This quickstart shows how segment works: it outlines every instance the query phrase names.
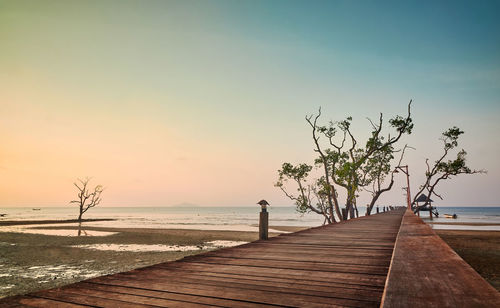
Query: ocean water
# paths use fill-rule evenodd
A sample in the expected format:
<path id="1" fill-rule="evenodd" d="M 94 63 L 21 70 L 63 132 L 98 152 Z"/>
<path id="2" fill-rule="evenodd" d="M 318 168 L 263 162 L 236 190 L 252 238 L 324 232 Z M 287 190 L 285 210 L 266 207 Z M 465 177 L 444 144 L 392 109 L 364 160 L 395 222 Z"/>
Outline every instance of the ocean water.
<path id="1" fill-rule="evenodd" d="M 435 229 L 469 230 L 483 230 L 500 231 L 500 207 L 437 207 L 440 217 L 436 218 L 434 217 L 431 221 L 429 218 L 429 212 L 421 212 L 421 217 L 425 222 L 430 224 Z M 443 214 L 457 214 L 457 219 L 444 218 Z M 476 225 L 478 224 L 490 224 L 488 225 Z M 445 223 L 447 224 L 440 224 Z"/>
<path id="2" fill-rule="evenodd" d="M 123 228 L 175 228 L 186 229 L 219 230 L 257 231 L 260 207 L 253 207 L 94 207 L 84 214 L 84 218 L 111 218 L 115 221 L 85 222 L 84 226 L 116 227 Z M 5 214 L 0 220 L 57 220 L 76 219 L 78 208 L 69 206 L 67 207 L 43 207 L 36 210 L 32 208 L 0 208 L 0 213 Z M 322 225 L 323 220 L 318 214 L 298 214 L 293 207 L 269 207 L 269 224 L 277 226 L 306 226 L 310 227 Z"/>
<path id="3" fill-rule="evenodd" d="M 90 222 L 83 223 L 87 226 L 113 227 L 128 228 L 171 228 L 213 230 L 257 231 L 258 220 L 260 207 L 252 207 L 99 207 L 93 208 L 84 214 L 84 218 L 111 218 L 116 220 L 112 221 Z M 439 214 L 457 214 L 459 219 L 434 218 L 431 222 L 428 218 L 428 212 L 422 212 L 421 217 L 435 228 L 481 230 L 500 230 L 500 207 L 438 207 Z M 78 208 L 73 206 L 65 207 L 43 207 L 38 210 L 31 208 L 0 208 L 0 214 L 5 214 L 0 220 L 55 220 L 76 219 Z M 294 207 L 274 207 L 270 206 L 269 210 L 269 226 L 302 226 L 311 227 L 323 225 L 323 218 L 319 215 L 313 213 L 303 214 L 297 213 Z M 476 223 L 493 224 L 498 225 L 477 226 Z M 443 222 L 457 225 L 442 225 Z M 362 208 L 359 213 L 364 213 L 366 209 Z"/>

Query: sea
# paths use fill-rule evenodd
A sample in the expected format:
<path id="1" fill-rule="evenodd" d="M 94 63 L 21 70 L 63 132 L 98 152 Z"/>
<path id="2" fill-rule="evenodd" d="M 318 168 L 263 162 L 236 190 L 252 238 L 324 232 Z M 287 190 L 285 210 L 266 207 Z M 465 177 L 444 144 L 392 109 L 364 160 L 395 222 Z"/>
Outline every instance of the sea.
<path id="1" fill-rule="evenodd" d="M 259 206 L 245 207 L 148 207 L 97 207 L 89 209 L 83 216 L 87 219 L 98 219 L 107 218 L 115 220 L 107 221 L 84 222 L 84 226 L 126 228 L 164 228 L 210 230 L 258 231 Z M 475 230 L 500 230 L 500 207 L 487 207 L 471 206 L 469 207 L 438 207 L 439 214 L 456 214 L 458 219 L 451 219 L 441 216 L 432 220 L 428 219 L 428 212 L 421 212 L 422 219 L 436 229 Z M 0 214 L 5 214 L 0 220 L 64 220 L 77 218 L 78 208 L 73 206 L 65 207 L 8 207 L 0 208 Z M 313 227 L 323 225 L 324 219 L 320 215 L 313 213 L 302 214 L 297 212 L 294 207 L 276 206 L 267 208 L 269 213 L 269 226 L 296 226 Z M 12 229 L 2 225 L 0 232 Z M 364 213 L 366 209 L 360 208 L 360 214 Z"/>

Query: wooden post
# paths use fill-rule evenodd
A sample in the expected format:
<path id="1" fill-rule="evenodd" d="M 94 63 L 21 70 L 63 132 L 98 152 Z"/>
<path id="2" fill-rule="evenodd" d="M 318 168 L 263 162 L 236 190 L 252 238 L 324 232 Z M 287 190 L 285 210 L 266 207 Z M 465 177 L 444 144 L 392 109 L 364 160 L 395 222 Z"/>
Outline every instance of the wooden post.
<path id="1" fill-rule="evenodd" d="M 433 220 L 432 213 L 432 207 L 430 204 L 429 206 L 430 220 Z"/>
<path id="2" fill-rule="evenodd" d="M 268 213 L 266 209 L 262 209 L 261 213 L 260 211 L 259 226 L 259 239 L 262 240 L 267 240 L 268 238 Z"/>
<path id="3" fill-rule="evenodd" d="M 377 206 L 376 211 L 377 215 L 379 212 L 379 207 Z"/>

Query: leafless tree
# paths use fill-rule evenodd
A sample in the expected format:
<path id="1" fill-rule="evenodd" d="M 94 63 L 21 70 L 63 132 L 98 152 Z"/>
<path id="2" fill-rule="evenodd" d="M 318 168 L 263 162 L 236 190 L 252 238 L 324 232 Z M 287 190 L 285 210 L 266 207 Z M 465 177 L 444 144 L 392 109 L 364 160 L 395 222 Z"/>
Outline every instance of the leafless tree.
<path id="1" fill-rule="evenodd" d="M 92 190 L 88 188 L 89 184 L 90 178 L 87 177 L 83 180 L 78 178 L 76 182 L 73 183 L 78 190 L 78 199 L 70 201 L 70 204 L 77 204 L 79 207 L 79 214 L 78 219 L 81 223 L 82 219 L 82 215 L 89 209 L 98 205 L 101 201 L 101 195 L 104 189 L 102 185 L 98 185 Z"/>

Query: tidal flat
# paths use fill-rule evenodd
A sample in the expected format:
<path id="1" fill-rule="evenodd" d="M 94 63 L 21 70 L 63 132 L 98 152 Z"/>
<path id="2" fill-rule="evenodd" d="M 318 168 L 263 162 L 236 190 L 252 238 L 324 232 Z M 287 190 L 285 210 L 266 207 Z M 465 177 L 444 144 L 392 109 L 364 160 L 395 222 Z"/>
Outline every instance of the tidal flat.
<path id="1" fill-rule="evenodd" d="M 119 228 L 89 227 L 81 234 L 99 234 L 99 232 L 109 232 L 108 236 L 92 236 L 88 235 L 76 236 L 79 228 L 65 225 L 38 227 L 41 231 L 51 230 L 50 234 L 56 234 L 59 229 L 61 235 L 53 235 L 30 233 L 8 232 L 0 232 L 0 297 L 22 294 L 39 290 L 57 287 L 71 283 L 99 276 L 121 272 L 169 261 L 177 260 L 186 256 L 224 247 L 234 246 L 253 241 L 258 240 L 258 233 L 254 232 L 230 231 L 214 231 L 179 229 Z M 288 226 L 285 231 L 293 231 L 298 229 L 291 230 Z M 275 236 L 280 233 L 271 233 L 270 236 Z"/>

